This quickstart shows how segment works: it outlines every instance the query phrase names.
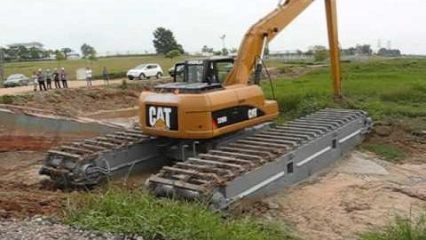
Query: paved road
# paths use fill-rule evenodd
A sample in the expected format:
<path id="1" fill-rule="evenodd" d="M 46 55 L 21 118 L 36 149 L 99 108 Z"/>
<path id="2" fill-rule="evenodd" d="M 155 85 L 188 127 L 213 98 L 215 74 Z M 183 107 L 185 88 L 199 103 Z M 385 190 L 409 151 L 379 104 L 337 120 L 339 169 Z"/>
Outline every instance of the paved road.
<path id="1" fill-rule="evenodd" d="M 33 90 L 33 86 L 21 86 L 23 87 L 5 88 L 0 88 L 0 96 L 7 95 L 14 95 L 23 93 L 32 92 Z M 68 86 L 71 88 L 77 88 L 86 87 L 86 81 L 68 81 Z M 104 85 L 104 81 L 102 80 L 95 80 L 92 82 L 94 87 L 95 86 L 99 86 Z M 121 84 L 123 79 L 118 79 L 120 80 L 110 80 L 110 84 Z M 52 84 L 54 88 L 54 83 L 52 83 Z"/>

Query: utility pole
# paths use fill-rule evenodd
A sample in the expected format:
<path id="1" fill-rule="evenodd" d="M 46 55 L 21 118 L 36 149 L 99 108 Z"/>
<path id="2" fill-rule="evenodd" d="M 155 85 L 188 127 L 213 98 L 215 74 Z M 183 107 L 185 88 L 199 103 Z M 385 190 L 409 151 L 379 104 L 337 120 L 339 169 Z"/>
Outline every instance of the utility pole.
<path id="1" fill-rule="evenodd" d="M 222 41 L 222 49 L 225 49 L 226 47 L 225 41 L 226 37 L 225 33 L 224 35 L 220 36 L 220 38 Z"/>

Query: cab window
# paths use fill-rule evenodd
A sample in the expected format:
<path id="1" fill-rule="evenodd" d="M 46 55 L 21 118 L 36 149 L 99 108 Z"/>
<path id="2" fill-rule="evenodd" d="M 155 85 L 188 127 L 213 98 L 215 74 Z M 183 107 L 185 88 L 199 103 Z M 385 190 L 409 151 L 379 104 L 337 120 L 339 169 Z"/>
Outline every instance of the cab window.
<path id="1" fill-rule="evenodd" d="M 203 65 L 188 65 L 188 69 L 187 80 L 188 83 L 199 83 L 203 82 Z"/>
<path id="2" fill-rule="evenodd" d="M 218 62 L 217 61 L 216 66 L 217 75 L 219 83 L 223 83 L 226 78 L 232 69 L 233 68 L 233 64 L 229 62 Z"/>

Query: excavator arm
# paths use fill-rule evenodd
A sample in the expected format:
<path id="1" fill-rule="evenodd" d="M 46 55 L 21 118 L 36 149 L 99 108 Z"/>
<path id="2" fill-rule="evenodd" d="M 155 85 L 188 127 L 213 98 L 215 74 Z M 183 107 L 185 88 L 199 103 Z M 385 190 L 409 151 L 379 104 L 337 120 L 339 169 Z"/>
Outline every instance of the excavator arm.
<path id="1" fill-rule="evenodd" d="M 287 0 L 283 3 L 280 3 L 278 7 L 251 27 L 245 36 L 240 47 L 233 69 L 224 82 L 225 85 L 242 84 L 247 84 L 250 76 L 254 69 L 262 63 L 265 46 L 271 41 L 300 14 L 315 0 Z M 328 25 L 330 52 L 333 80 L 334 92 L 336 96 L 341 96 L 340 71 L 340 60 L 338 42 L 337 25 L 336 4 L 335 0 L 325 0 L 326 4 L 327 21 Z"/>

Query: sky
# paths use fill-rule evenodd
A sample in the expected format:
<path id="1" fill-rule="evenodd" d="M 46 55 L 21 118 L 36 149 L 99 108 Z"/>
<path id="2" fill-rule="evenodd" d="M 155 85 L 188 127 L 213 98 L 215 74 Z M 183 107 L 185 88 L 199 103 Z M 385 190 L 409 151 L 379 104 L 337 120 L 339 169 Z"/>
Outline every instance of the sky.
<path id="1" fill-rule="evenodd" d="M 189 52 L 200 51 L 203 45 L 218 49 L 222 48 L 221 35 L 226 34 L 225 44 L 227 48 L 238 48 L 240 41 L 249 27 L 277 6 L 278 0 L 109 0 L 0 0 L 0 46 L 18 42 L 40 41 L 46 48 L 55 49 L 69 46 L 77 51 L 84 42 L 95 47 L 99 53 L 134 52 L 155 51 L 152 42 L 154 29 L 161 26 L 173 31 L 178 42 Z M 378 46 L 398 48 L 405 54 L 426 54 L 426 0 L 337 0 L 338 10 L 340 44 L 345 48 L 360 44 L 370 44 L 375 50 Z M 327 45 L 327 36 L 324 5 L 324 0 L 315 0 L 311 6 L 304 12 L 270 44 L 271 51 L 279 51 L 300 49 L 304 50 L 313 45 Z"/>

